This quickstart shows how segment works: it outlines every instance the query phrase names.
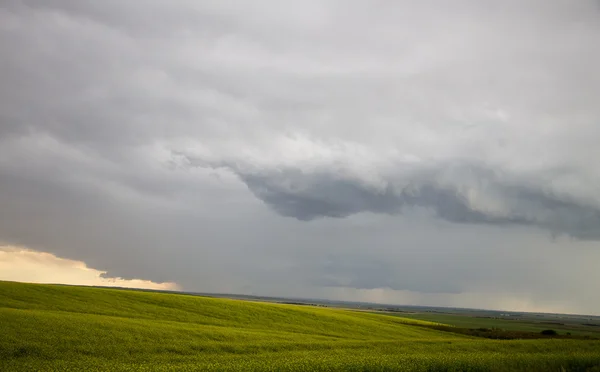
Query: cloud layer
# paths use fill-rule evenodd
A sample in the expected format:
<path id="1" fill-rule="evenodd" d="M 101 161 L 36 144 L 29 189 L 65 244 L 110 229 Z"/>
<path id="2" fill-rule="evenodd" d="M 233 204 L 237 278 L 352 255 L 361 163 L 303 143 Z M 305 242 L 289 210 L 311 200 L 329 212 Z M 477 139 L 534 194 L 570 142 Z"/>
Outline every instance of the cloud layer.
<path id="1" fill-rule="evenodd" d="M 177 283 L 186 290 L 288 295 L 377 297 L 433 304 L 453 304 L 461 299 L 474 306 L 502 306 L 494 299 L 531 308 L 597 312 L 600 302 L 589 299 L 587 286 L 600 280 L 592 263 L 600 261 L 600 169 L 596 165 L 600 132 L 600 73 L 600 6 L 593 0 L 457 1 L 430 0 L 418 2 L 307 1 L 295 4 L 265 0 L 244 6 L 226 1 L 110 1 L 3 1 L 0 10 L 0 243 L 25 247 L 82 262 L 111 276 Z"/>
<path id="2" fill-rule="evenodd" d="M 264 166 L 253 164 L 244 164 L 243 160 L 234 163 L 210 165 L 193 158 L 186 158 L 191 165 L 209 166 L 228 169 L 239 177 L 254 195 L 282 215 L 306 221 L 321 217 L 343 218 L 353 214 L 364 212 L 398 214 L 404 209 L 419 207 L 432 210 L 437 216 L 451 222 L 476 224 L 480 223 L 495 224 L 531 225 L 546 229 L 556 234 L 565 233 L 576 238 L 596 240 L 600 238 L 600 208 L 594 199 L 587 199 L 568 190 L 562 191 L 547 184 L 548 180 L 559 181 L 568 171 L 522 177 L 496 169 L 489 169 L 467 163 L 423 165 L 419 163 L 400 164 L 388 170 L 388 174 L 362 175 L 352 169 L 352 158 L 348 159 L 342 167 L 338 164 L 321 164 L 318 169 L 306 169 L 290 166 Z M 371 173 L 378 172 L 377 163 L 370 168 Z"/>

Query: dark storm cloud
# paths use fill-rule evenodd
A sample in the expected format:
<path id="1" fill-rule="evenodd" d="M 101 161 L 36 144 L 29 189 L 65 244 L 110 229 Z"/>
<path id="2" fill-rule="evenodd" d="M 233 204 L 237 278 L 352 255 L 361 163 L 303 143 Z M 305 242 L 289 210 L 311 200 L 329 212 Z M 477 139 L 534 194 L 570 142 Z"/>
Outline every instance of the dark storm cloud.
<path id="1" fill-rule="evenodd" d="M 501 172 L 474 166 L 448 166 L 430 170 L 420 169 L 412 175 L 392 174 L 384 187 L 377 188 L 358 178 L 342 177 L 334 169 L 315 172 L 291 168 L 247 170 L 239 162 L 235 165 L 222 165 L 237 175 L 248 187 L 253 194 L 281 215 L 307 221 L 322 217 L 343 218 L 353 214 L 364 212 L 391 214 L 400 214 L 405 208 L 420 207 L 430 209 L 440 218 L 455 223 L 535 226 L 546 229 L 556 234 L 566 234 L 580 239 L 600 240 L 600 209 L 584 201 L 577 201 L 570 195 L 557 195 L 542 190 L 543 185 L 532 185 L 525 179 L 502 179 Z M 468 197 L 475 192 L 479 197 L 494 198 L 501 208 L 492 209 Z M 440 174 L 445 174 L 447 180 L 450 172 L 451 182 L 440 182 Z M 205 162 L 189 159 L 190 164 L 206 164 Z M 403 178 L 408 181 L 403 183 L 392 181 Z M 466 180 L 461 176 L 468 173 L 470 179 Z"/>
<path id="2" fill-rule="evenodd" d="M 320 217 L 337 217 L 342 218 L 356 213 L 365 212 L 393 214 L 400 213 L 404 207 L 432 207 L 438 216 L 453 222 L 476 223 L 494 223 L 511 222 L 509 218 L 495 218 L 470 209 L 467 202 L 456 190 L 446 189 L 423 181 L 399 190 L 389 185 L 384 190 L 375 190 L 363 184 L 358 180 L 340 179 L 330 174 L 304 174 L 300 171 L 285 170 L 274 174 L 240 174 L 240 177 L 254 194 L 282 215 L 297 218 L 301 220 L 309 220 Z M 297 186 L 299 182 L 305 187 Z"/>
<path id="3" fill-rule="evenodd" d="M 597 280 L 600 172 L 593 159 L 599 159 L 600 26 L 597 2 L 560 0 L 456 1 L 441 0 L 380 2 L 321 0 L 299 2 L 271 1 L 180 0 L 176 1 L 0 0 L 0 243 L 19 244 L 81 261 L 112 276 L 177 282 L 189 290 L 250 291 L 260 294 L 316 295 L 326 286 L 349 291 L 354 299 L 383 288 L 424 292 L 504 292 L 515 297 L 514 288 L 522 288 L 538 299 L 566 298 L 590 308 L 599 304 L 585 301 L 584 284 Z M 548 231 L 579 239 L 548 238 Z"/>

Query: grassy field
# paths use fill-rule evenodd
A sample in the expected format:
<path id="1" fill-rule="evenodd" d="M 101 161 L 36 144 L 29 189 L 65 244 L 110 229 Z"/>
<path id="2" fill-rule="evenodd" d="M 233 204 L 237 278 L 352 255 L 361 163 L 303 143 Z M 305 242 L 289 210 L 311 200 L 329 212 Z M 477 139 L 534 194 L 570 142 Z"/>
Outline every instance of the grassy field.
<path id="1" fill-rule="evenodd" d="M 500 341 L 475 338 L 423 328 L 413 324 L 428 324 L 421 320 L 336 309 L 263 303 L 182 295 L 125 290 L 0 282 L 0 371 L 7 371 L 95 371 L 99 370 L 150 371 L 182 370 L 247 371 L 257 370 L 280 371 L 293 370 L 316 371 L 520 371 L 600 371 L 600 347 L 600 342 L 589 340 L 522 340 Z"/>
<path id="2" fill-rule="evenodd" d="M 446 324 L 458 327 L 473 328 L 485 327 L 486 328 L 500 328 L 506 330 L 524 331 L 539 332 L 546 329 L 554 329 L 560 334 L 570 333 L 574 335 L 585 335 L 595 337 L 600 337 L 600 327 L 587 327 L 583 326 L 579 323 L 570 322 L 566 321 L 561 324 L 540 321 L 526 320 L 509 320 L 493 318 L 476 317 L 467 315 L 430 313 L 418 313 L 414 314 L 402 313 L 397 314 L 387 313 L 390 315 L 396 315 L 406 319 L 406 318 Z"/>

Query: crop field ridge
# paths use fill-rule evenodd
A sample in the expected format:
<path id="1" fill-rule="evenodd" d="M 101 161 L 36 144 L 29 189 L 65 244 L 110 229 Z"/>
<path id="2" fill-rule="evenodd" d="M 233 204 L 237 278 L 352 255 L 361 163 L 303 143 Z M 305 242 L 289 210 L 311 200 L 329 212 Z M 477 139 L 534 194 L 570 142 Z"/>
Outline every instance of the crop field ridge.
<path id="1" fill-rule="evenodd" d="M 448 331 L 447 325 L 422 320 L 357 311 L 300 305 L 267 303 L 157 292 L 85 287 L 0 282 L 0 371 L 339 371 L 600 371 L 600 341 L 592 339 L 568 339 L 494 340 Z"/>

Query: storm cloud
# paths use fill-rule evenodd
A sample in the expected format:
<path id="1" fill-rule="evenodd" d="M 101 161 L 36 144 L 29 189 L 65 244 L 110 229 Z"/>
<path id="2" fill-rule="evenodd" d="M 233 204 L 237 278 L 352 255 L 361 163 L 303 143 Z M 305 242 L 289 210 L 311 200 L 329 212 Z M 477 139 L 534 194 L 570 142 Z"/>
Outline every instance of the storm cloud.
<path id="1" fill-rule="evenodd" d="M 243 167 L 237 165 L 222 165 L 240 178 L 254 195 L 282 215 L 306 221 L 321 217 L 343 218 L 353 214 L 364 212 L 398 214 L 404 209 L 419 207 L 432 210 L 436 216 L 455 223 L 517 224 L 538 226 L 558 235 L 564 233 L 577 238 L 595 240 L 600 239 L 600 209 L 593 200 L 578 199 L 576 195 L 565 193 L 559 194 L 543 183 L 547 177 L 542 177 L 535 183 L 494 170 L 473 166 L 451 165 L 436 165 L 435 169 L 413 163 L 410 167 L 398 166 L 399 173 L 379 177 L 377 186 L 368 180 L 337 173 L 334 165 L 329 170 L 311 171 L 292 168 L 259 169 L 254 170 L 249 166 Z M 188 164 L 203 163 L 186 158 Z"/>
<path id="2" fill-rule="evenodd" d="M 173 284 L 187 290 L 337 298 L 420 304 L 596 312 L 600 305 L 584 288 L 600 279 L 594 263 L 600 261 L 600 150 L 597 145 L 600 134 L 600 8 L 597 1 L 552 0 L 377 2 L 324 0 L 298 3 L 264 0 L 243 4 L 231 1 L 163 1 L 0 0 L 0 243 L 84 264 L 108 276 Z"/>

